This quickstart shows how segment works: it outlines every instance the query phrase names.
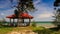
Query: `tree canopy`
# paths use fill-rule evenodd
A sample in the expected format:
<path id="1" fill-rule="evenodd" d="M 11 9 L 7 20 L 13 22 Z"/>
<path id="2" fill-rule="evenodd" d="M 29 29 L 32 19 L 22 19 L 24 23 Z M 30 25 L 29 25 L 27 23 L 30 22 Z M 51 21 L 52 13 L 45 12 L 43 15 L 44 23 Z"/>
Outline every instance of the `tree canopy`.
<path id="1" fill-rule="evenodd" d="M 55 0 L 54 5 L 56 7 L 60 6 L 60 0 Z"/>
<path id="2" fill-rule="evenodd" d="M 30 10 L 35 9 L 33 2 L 33 0 L 17 0 L 18 2 L 18 6 L 17 7 L 18 9 L 23 11 L 26 10 Z M 12 4 L 13 1 L 14 0 L 10 0 Z"/>

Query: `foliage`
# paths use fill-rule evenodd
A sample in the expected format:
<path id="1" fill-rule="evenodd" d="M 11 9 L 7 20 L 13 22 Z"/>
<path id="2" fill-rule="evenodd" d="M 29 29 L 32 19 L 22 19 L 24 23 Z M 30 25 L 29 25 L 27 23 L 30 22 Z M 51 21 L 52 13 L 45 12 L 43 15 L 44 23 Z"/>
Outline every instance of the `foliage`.
<path id="1" fill-rule="evenodd" d="M 19 14 L 17 10 L 14 10 L 14 14 L 18 17 L 18 13 Z"/>
<path id="2" fill-rule="evenodd" d="M 60 4 L 59 6 L 60 0 L 55 0 L 54 5 L 56 7 L 60 6 Z"/>
<path id="3" fill-rule="evenodd" d="M 33 27 L 33 31 L 38 33 L 39 34 L 50 34 L 54 32 L 50 30 L 40 26 L 41 27 Z"/>
<path id="4" fill-rule="evenodd" d="M 6 21 L 4 17 L 0 22 L 0 25 L 4 24 L 5 22 L 6 24 Z"/>
<path id="5" fill-rule="evenodd" d="M 39 34 L 60 34 L 60 29 L 59 31 L 55 31 L 47 28 L 45 28 L 41 26 L 39 27 L 32 27 L 33 32 L 35 32 Z"/>
<path id="6" fill-rule="evenodd" d="M 32 27 L 32 30 L 35 31 L 42 30 L 46 28 L 39 26 L 41 27 Z"/>
<path id="7" fill-rule="evenodd" d="M 53 24 L 57 25 L 59 28 L 60 24 L 60 10 L 59 8 L 56 12 L 54 17 L 55 19 L 53 22 Z"/>
<path id="8" fill-rule="evenodd" d="M 18 4 L 17 6 L 16 6 L 18 10 L 24 11 L 27 12 L 27 10 L 31 10 L 30 11 L 34 9 L 35 9 L 33 2 L 33 0 L 17 0 Z M 10 0 L 12 4 L 13 1 L 14 0 Z"/>
<path id="9" fill-rule="evenodd" d="M 32 26 L 35 27 L 36 27 L 36 22 L 32 22 Z"/>
<path id="10" fill-rule="evenodd" d="M 54 15 L 55 15 L 54 18 L 55 18 L 53 22 L 53 24 L 58 25 L 56 26 L 60 27 L 60 8 L 56 9 L 58 7 L 60 7 L 60 0 L 55 0 L 54 5 L 55 8 L 53 9 L 57 10 Z"/>

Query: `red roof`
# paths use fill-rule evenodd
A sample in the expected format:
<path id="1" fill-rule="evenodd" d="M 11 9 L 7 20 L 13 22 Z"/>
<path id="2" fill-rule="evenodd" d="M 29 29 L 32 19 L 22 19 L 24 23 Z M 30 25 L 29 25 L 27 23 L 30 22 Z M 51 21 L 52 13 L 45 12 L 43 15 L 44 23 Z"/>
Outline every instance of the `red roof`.
<path id="1" fill-rule="evenodd" d="M 27 13 L 22 13 L 22 15 L 21 13 L 19 17 L 25 19 L 25 18 L 28 19 L 28 18 L 32 19 L 33 17 Z"/>
<path id="2" fill-rule="evenodd" d="M 15 18 L 17 16 L 14 14 L 12 15 L 5 17 L 7 18 Z"/>
<path id="3" fill-rule="evenodd" d="M 23 13 L 19 15 L 19 18 L 24 19 L 32 19 L 33 17 L 27 13 Z M 12 15 L 5 17 L 7 18 L 16 18 L 16 15 L 14 14 Z"/>

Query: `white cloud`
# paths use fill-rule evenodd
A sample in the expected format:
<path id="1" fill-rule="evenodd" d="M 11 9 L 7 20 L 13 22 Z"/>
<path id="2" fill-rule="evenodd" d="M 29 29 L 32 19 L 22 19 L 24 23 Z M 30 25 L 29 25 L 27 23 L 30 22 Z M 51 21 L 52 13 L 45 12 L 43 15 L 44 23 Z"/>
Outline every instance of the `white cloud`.
<path id="1" fill-rule="evenodd" d="M 53 7 L 50 6 L 46 3 L 44 3 L 40 2 L 40 4 L 37 0 L 35 4 L 34 4 L 36 9 L 39 9 L 37 11 L 33 13 L 34 19 L 34 20 L 39 21 L 52 21 L 53 17 L 52 18 L 53 14 L 53 10 L 54 12 Z M 39 3 L 38 5 L 36 4 Z"/>
<path id="2" fill-rule="evenodd" d="M 4 13 L 1 13 L 1 15 L 4 15 Z"/>
<path id="3" fill-rule="evenodd" d="M 35 20 L 39 20 L 39 21 L 43 20 L 41 21 L 46 20 L 51 20 L 51 18 L 53 15 L 52 11 L 53 13 L 53 8 L 48 6 L 48 4 L 46 3 L 41 3 L 40 4 L 41 0 L 36 0 L 34 3 L 35 8 L 39 10 L 33 13 L 34 19 Z M 4 11 L 2 12 L 6 15 L 4 17 L 8 16 L 9 15 L 13 14 L 13 10 L 11 10 L 13 9 Z M 1 6 L 0 7 L 1 8 L 7 7 L 8 4 L 9 6 L 9 3 L 7 3 L 6 6 Z M 37 4 L 38 4 L 38 5 L 37 6 Z"/>
<path id="4" fill-rule="evenodd" d="M 2 18 L 1 16 L 3 16 L 5 18 L 7 18 L 5 17 L 14 13 L 14 9 L 10 9 L 8 10 L 4 10 L 1 12 L 0 10 L 1 13 L 0 14 L 0 18 Z"/>
<path id="5" fill-rule="evenodd" d="M 44 19 L 52 17 L 54 15 L 51 13 L 42 13 L 44 14 L 39 14 L 37 18 Z"/>
<path id="6" fill-rule="evenodd" d="M 7 20 L 5 21 L 9 21 L 9 19 L 5 17 L 13 14 L 14 14 L 14 9 L 8 9 L 10 10 L 5 10 L 0 13 L 0 20 L 4 18 L 5 19 Z"/>

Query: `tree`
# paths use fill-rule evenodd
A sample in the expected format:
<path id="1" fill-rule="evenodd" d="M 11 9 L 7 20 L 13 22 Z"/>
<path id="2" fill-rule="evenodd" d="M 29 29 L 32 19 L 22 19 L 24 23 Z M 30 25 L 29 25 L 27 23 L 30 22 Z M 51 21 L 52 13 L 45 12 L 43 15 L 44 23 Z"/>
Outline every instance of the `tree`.
<path id="1" fill-rule="evenodd" d="M 56 7 L 60 6 L 60 0 L 55 0 L 54 5 Z"/>
<path id="2" fill-rule="evenodd" d="M 54 13 L 55 16 L 53 17 L 55 18 L 53 22 L 53 24 L 58 25 L 56 26 L 60 27 L 60 8 L 56 8 L 59 7 L 60 7 L 60 0 L 55 0 L 54 5 L 55 8 L 53 9 L 57 12 Z"/>
<path id="3" fill-rule="evenodd" d="M 14 13 L 16 16 L 16 18 L 18 18 L 18 14 L 19 14 L 17 10 L 15 10 Z"/>
<path id="4" fill-rule="evenodd" d="M 59 8 L 56 12 L 54 18 L 55 16 L 55 19 L 53 23 L 59 27 L 60 25 L 60 10 Z"/>
<path id="5" fill-rule="evenodd" d="M 18 2 L 17 6 L 14 6 L 19 10 L 21 10 L 18 12 L 22 12 L 20 11 L 25 12 L 23 11 L 27 12 L 27 10 L 31 10 L 30 11 L 34 9 L 35 9 L 33 2 L 33 0 L 17 0 Z M 14 0 L 10 0 L 12 4 L 13 1 Z"/>
<path id="6" fill-rule="evenodd" d="M 17 6 L 14 6 L 17 8 L 14 13 L 15 13 L 17 17 L 20 16 L 18 15 L 24 12 L 29 13 L 27 12 L 35 9 L 33 2 L 33 0 L 17 0 L 18 3 Z M 14 0 L 10 0 L 12 4 L 13 1 Z M 25 20 L 23 19 L 21 19 L 21 22 Z M 19 18 L 18 17 L 18 22 L 19 22 Z"/>

